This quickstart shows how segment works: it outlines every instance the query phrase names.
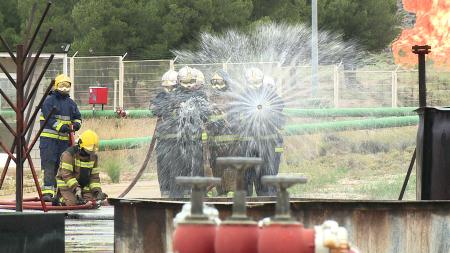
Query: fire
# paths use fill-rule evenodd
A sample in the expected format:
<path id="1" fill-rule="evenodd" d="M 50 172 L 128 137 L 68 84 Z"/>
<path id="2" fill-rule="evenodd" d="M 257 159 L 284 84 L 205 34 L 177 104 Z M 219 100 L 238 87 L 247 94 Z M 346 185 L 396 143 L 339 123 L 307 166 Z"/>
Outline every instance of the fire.
<path id="1" fill-rule="evenodd" d="M 414 28 L 403 30 L 399 38 L 392 45 L 393 54 L 396 64 L 412 67 L 417 64 L 417 56 L 413 54 L 411 49 L 413 45 L 427 45 L 431 46 L 431 53 L 426 57 L 433 62 L 435 66 L 450 68 L 450 0 L 403 0 L 404 7 L 407 12 L 416 12 L 416 23 Z"/>

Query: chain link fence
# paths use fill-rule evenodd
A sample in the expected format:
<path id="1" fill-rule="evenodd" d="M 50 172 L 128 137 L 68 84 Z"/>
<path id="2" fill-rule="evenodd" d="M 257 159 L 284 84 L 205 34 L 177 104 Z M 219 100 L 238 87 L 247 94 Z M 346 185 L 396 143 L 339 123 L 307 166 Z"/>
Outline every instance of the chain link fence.
<path id="1" fill-rule="evenodd" d="M 103 108 L 109 110 L 121 107 L 128 109 L 147 109 L 152 98 L 160 91 L 160 78 L 169 69 L 179 70 L 182 66 L 189 66 L 199 69 L 204 73 L 207 85 L 213 74 L 220 70 L 227 72 L 236 83 L 244 83 L 244 70 L 250 67 L 258 67 L 267 75 L 273 77 L 278 93 L 288 101 L 290 107 L 311 108 L 342 108 L 365 107 L 401 107 L 418 105 L 418 75 L 417 70 L 406 70 L 393 67 L 387 70 L 371 68 L 351 70 L 344 69 L 341 65 L 324 65 L 319 67 L 317 88 L 311 85 L 311 66 L 282 66 L 277 62 L 216 63 L 212 64 L 178 64 L 171 60 L 150 60 L 124 61 L 122 56 L 94 56 L 92 57 L 73 57 L 66 61 L 62 57 L 54 59 L 42 81 L 43 84 L 48 84 L 52 78 L 64 71 L 64 63 L 66 62 L 67 73 L 73 78 L 73 90 L 71 96 L 81 109 L 92 109 L 94 105 L 89 104 L 90 87 L 108 87 L 108 102 Z M 438 70 L 428 67 L 427 76 L 428 105 L 445 105 L 450 103 L 450 90 L 447 85 L 450 78 L 450 70 Z M 14 89 L 3 73 L 0 77 L 0 86 L 6 94 L 13 95 Z M 0 110 L 6 110 L 10 109 L 4 100 L 0 100 Z M 41 61 L 35 72 L 42 68 L 45 62 Z M 95 110 L 100 110 L 100 105 L 95 105 Z M 46 85 L 41 85 L 43 91 Z"/>

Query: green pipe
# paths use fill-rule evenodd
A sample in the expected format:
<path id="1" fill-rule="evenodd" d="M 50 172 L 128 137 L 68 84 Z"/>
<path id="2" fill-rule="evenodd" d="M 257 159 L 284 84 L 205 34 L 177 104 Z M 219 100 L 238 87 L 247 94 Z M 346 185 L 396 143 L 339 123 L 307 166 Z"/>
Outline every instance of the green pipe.
<path id="1" fill-rule="evenodd" d="M 309 134 L 326 131 L 338 131 L 357 130 L 370 129 L 385 128 L 396 127 L 409 126 L 416 125 L 419 120 L 418 116 L 404 116 L 402 117 L 389 117 L 369 119 L 328 122 L 304 124 L 289 125 L 285 127 L 284 133 L 289 136 L 298 135 Z"/>
<path id="2" fill-rule="evenodd" d="M 396 108 L 382 107 L 380 108 L 339 108 L 317 109 L 286 108 L 284 111 L 288 116 L 295 117 L 375 117 L 398 116 L 412 116 L 417 114 L 414 111 L 416 107 L 402 107 Z M 83 119 L 96 118 L 114 118 L 118 117 L 114 110 L 106 110 L 102 111 L 82 110 L 81 113 Z M 150 110 L 141 109 L 139 110 L 131 110 L 127 111 L 127 118 L 147 118 L 155 116 Z M 0 114 L 5 117 L 11 118 L 15 116 L 13 111 L 2 111 Z"/>
<path id="3" fill-rule="evenodd" d="M 327 131 L 333 132 L 340 131 L 372 129 L 408 126 L 416 125 L 419 120 L 418 116 L 404 116 L 402 117 L 391 117 L 372 119 L 341 121 L 318 123 L 289 125 L 285 127 L 284 134 L 286 136 L 294 136 L 317 133 Z M 100 141 L 100 150 L 115 150 L 137 148 L 147 144 L 151 141 L 151 137 L 143 137 L 139 138 L 131 138 L 107 140 Z M 236 136 L 221 136 L 225 139 L 236 139 Z"/>
<path id="4" fill-rule="evenodd" d="M 317 109 L 286 108 L 284 111 L 287 115 L 295 117 L 375 117 L 398 116 L 412 116 L 417 114 L 414 110 L 418 108 L 414 107 L 400 107 L 396 108 L 382 107 L 377 108 L 339 108 Z"/>
<path id="5" fill-rule="evenodd" d="M 101 151 L 108 150 L 116 150 L 129 149 L 138 148 L 147 144 L 151 142 L 152 137 L 151 136 L 147 137 L 127 138 L 120 139 L 102 140 L 100 140 L 99 147 L 100 152 Z"/>
<path id="6" fill-rule="evenodd" d="M 105 110 L 101 111 L 101 110 L 96 111 L 88 110 L 80 110 L 83 119 L 94 118 L 118 118 L 118 116 L 115 111 L 109 110 Z M 153 112 L 149 110 L 145 110 L 141 109 L 143 110 L 131 110 L 127 111 L 127 118 L 148 118 L 153 117 Z"/>

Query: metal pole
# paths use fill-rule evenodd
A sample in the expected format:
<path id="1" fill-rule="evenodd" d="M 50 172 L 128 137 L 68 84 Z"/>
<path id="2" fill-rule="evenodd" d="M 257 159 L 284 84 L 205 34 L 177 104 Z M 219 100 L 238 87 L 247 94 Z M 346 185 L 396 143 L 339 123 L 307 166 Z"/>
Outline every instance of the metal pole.
<path id="1" fill-rule="evenodd" d="M 317 95 L 318 89 L 318 34 L 317 13 L 317 0 L 313 0 L 311 1 L 312 15 L 312 28 L 311 49 L 312 49 L 311 54 L 311 61 L 312 71 L 311 75 L 312 85 L 312 95 L 313 97 Z"/>
<path id="2" fill-rule="evenodd" d="M 425 61 L 425 55 L 429 53 L 431 48 L 431 47 L 427 45 L 421 46 L 416 45 L 412 47 L 414 53 L 418 55 L 418 60 L 419 88 L 419 106 L 422 107 L 426 107 L 426 96 L 427 98 L 426 89 L 426 82 Z"/>
<path id="3" fill-rule="evenodd" d="M 113 93 L 113 107 L 115 111 L 117 108 L 117 89 L 119 81 L 120 80 L 114 80 Z"/>
<path id="4" fill-rule="evenodd" d="M 16 72 L 17 77 L 16 78 L 17 89 L 16 93 L 17 97 L 16 106 L 16 132 L 17 136 L 15 136 L 17 144 L 16 147 L 16 212 L 22 212 L 23 210 L 22 201 L 23 203 L 23 155 L 24 139 L 22 138 L 24 121 L 23 116 L 23 110 L 24 90 L 23 73 L 24 45 L 17 45 Z"/>
<path id="5" fill-rule="evenodd" d="M 334 107 L 337 108 L 339 107 L 339 75 L 338 71 L 339 67 L 335 65 L 334 66 L 334 77 L 333 75 L 334 81 Z"/>
<path id="6" fill-rule="evenodd" d="M 74 59 L 77 54 L 78 54 L 78 50 L 70 59 L 70 66 L 69 70 L 70 72 L 70 76 L 72 83 L 70 91 L 70 96 L 74 101 L 75 99 L 75 76 L 74 72 L 75 65 L 75 61 Z"/>
<path id="7" fill-rule="evenodd" d="M 67 52 L 65 52 L 63 59 L 63 73 L 64 75 L 68 75 L 68 59 Z"/>
<path id="8" fill-rule="evenodd" d="M 123 99 L 124 95 L 124 68 L 123 57 L 119 57 L 119 106 L 120 108 L 124 108 L 124 103 Z"/>

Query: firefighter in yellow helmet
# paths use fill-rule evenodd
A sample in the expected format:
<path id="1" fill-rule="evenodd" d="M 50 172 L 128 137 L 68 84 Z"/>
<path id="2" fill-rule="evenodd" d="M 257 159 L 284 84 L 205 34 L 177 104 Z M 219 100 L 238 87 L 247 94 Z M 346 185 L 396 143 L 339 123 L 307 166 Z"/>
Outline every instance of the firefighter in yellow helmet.
<path id="1" fill-rule="evenodd" d="M 70 146 L 69 139 L 70 131 L 78 131 L 81 127 L 81 115 L 75 102 L 70 98 L 69 94 L 71 87 L 71 79 L 66 75 L 62 74 L 57 76 L 53 81 L 54 85 L 53 91 L 48 95 L 43 104 L 41 109 L 40 124 L 44 124 L 45 120 L 48 120 L 44 127 L 40 137 L 40 145 L 41 169 L 44 170 L 44 184 L 42 192 L 45 201 L 52 201 L 55 194 L 56 184 L 55 178 L 60 161 L 61 154 Z M 53 114 L 49 113 L 55 108 Z"/>
<path id="2" fill-rule="evenodd" d="M 99 139 L 96 133 L 91 130 L 87 130 L 81 134 L 76 145 L 69 148 L 62 154 L 58 173 L 56 177 L 58 189 L 58 198 L 60 204 L 70 206 L 83 204 L 91 200 L 105 200 L 108 196 L 102 192 L 100 181 L 98 165 L 98 158 L 96 154 L 99 144 Z"/>

